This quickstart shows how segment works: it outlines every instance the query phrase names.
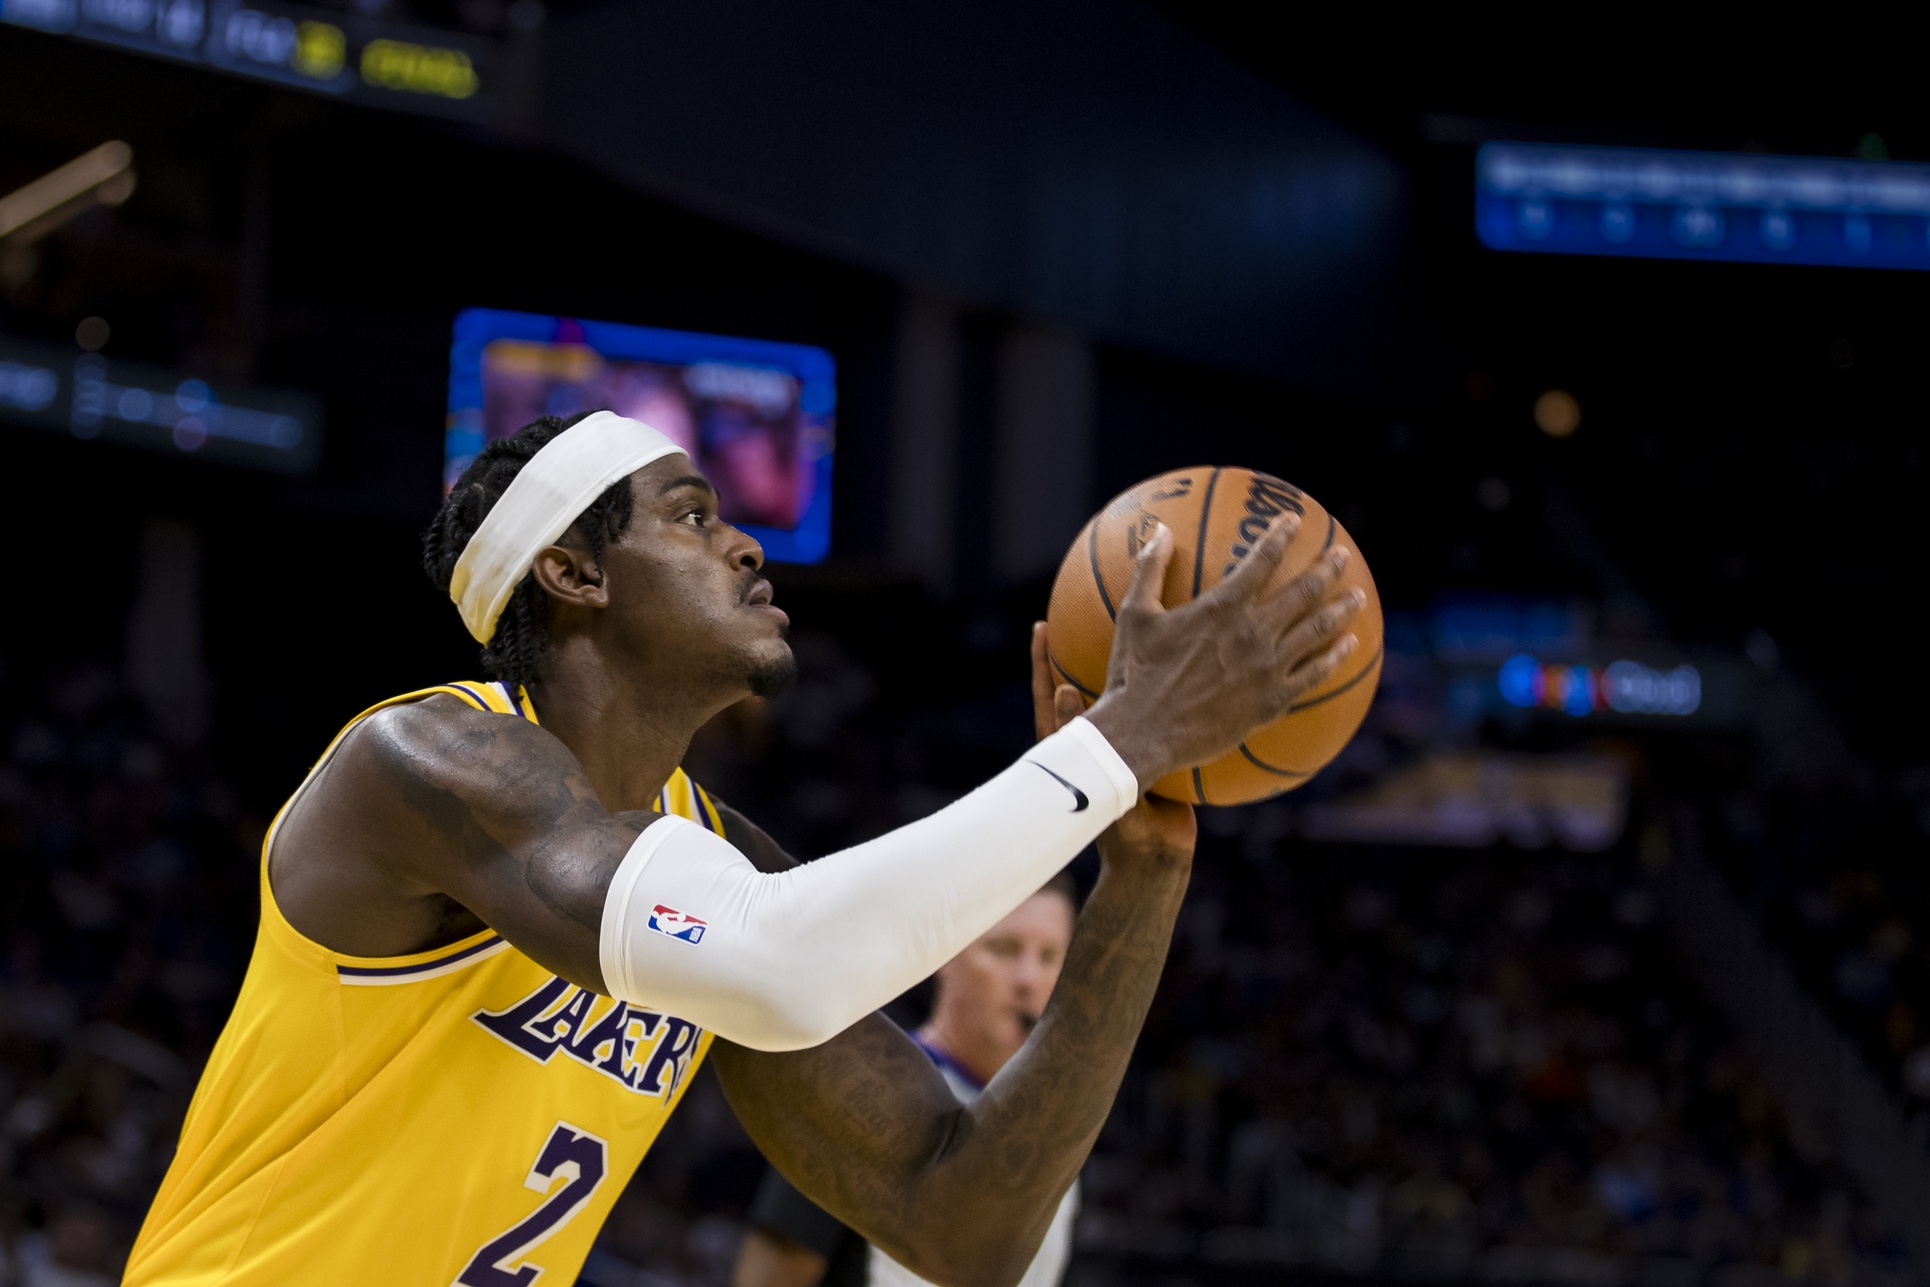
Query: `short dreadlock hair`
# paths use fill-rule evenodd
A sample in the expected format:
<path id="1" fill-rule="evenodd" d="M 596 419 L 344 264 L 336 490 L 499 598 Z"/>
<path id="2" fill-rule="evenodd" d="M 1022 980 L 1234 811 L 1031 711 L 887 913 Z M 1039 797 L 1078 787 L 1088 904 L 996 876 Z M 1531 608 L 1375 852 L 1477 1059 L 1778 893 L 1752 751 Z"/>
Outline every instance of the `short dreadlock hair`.
<path id="1" fill-rule="evenodd" d="M 481 523 L 524 466 L 547 443 L 594 411 L 585 411 L 565 418 L 551 415 L 534 420 L 510 436 L 489 443 L 459 477 L 423 538 L 424 568 L 434 585 L 447 596 L 458 559 Z M 514 686 L 534 682 L 549 641 L 550 603 L 530 573 L 516 585 L 480 658 L 486 676 Z M 627 478 L 609 486 L 571 525 L 589 546 L 592 557 L 600 562 L 608 545 L 621 535 L 632 519 L 632 492 Z"/>

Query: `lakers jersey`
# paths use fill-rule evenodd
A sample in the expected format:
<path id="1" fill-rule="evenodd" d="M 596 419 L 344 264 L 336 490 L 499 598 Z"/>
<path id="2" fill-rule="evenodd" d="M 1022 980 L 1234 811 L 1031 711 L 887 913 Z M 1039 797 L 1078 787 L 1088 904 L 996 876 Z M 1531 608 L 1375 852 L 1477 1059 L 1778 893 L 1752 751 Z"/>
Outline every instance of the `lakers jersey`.
<path id="1" fill-rule="evenodd" d="M 711 1037 L 685 1020 L 588 992 L 545 970 L 491 930 L 428 952 L 393 958 L 348 957 L 306 939 L 283 917 L 268 878 L 268 852 L 288 805 L 263 843 L 259 937 L 235 1008 L 215 1047 L 184 1122 L 179 1149 L 136 1242 L 124 1282 L 131 1287 L 374 1283 L 434 1287 L 516 1287 L 573 1282 L 608 1211 L 675 1106 Z M 462 683 L 411 693 L 372 708 L 335 738 L 304 788 L 360 719 L 384 707 L 445 692 L 479 709 L 536 721 L 525 695 L 499 684 Z M 678 769 L 657 805 L 722 833 L 719 814 L 703 792 Z"/>

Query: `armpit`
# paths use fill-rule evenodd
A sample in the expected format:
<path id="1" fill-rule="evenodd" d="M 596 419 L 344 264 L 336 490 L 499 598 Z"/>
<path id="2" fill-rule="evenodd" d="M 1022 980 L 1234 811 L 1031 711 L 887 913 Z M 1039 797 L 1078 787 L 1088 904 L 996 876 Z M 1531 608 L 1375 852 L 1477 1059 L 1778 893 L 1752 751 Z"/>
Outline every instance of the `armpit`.
<path id="1" fill-rule="evenodd" d="M 802 865 L 770 836 L 744 815 L 711 793 L 710 798 L 723 822 L 725 837 L 762 872 L 771 873 L 787 870 Z"/>

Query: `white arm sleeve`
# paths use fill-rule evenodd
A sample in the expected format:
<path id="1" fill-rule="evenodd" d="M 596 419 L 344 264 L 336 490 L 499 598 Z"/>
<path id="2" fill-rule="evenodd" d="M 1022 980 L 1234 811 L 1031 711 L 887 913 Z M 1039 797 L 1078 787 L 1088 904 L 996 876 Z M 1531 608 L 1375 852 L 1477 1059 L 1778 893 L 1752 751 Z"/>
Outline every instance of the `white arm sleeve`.
<path id="1" fill-rule="evenodd" d="M 1033 747 L 1019 762 L 951 806 L 882 837 L 782 873 L 764 874 L 724 839 L 682 818 L 664 817 L 640 834 L 611 880 L 602 920 L 599 955 L 607 987 L 616 998 L 671 1012 L 738 1044 L 771 1052 L 819 1045 L 933 972 L 1032 894 L 1137 801 L 1136 777 L 1093 725 L 1080 718 Z"/>

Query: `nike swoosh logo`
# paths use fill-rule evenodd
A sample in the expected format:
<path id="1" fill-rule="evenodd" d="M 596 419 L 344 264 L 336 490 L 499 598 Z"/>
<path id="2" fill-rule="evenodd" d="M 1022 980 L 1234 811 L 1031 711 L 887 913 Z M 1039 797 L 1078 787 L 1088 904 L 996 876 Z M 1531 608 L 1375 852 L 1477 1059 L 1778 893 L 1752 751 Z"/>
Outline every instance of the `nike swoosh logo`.
<path id="1" fill-rule="evenodd" d="M 1073 796 L 1075 803 L 1071 811 L 1075 813 L 1085 811 L 1089 806 L 1089 798 L 1080 788 L 1046 766 L 1035 761 L 1025 761 L 1047 774 L 1067 789 Z"/>

